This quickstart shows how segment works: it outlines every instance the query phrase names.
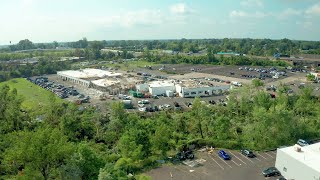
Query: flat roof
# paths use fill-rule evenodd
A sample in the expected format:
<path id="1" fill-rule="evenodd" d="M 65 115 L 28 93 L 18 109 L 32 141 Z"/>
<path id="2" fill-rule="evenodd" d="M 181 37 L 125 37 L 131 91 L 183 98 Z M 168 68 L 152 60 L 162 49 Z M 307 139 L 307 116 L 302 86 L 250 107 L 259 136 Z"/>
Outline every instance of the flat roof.
<path id="1" fill-rule="evenodd" d="M 180 85 L 181 87 L 192 88 L 200 88 L 209 87 L 226 86 L 231 86 L 225 83 L 222 83 L 213 81 L 201 80 L 182 80 L 176 85 Z"/>
<path id="2" fill-rule="evenodd" d="M 123 74 L 121 73 L 116 73 L 104 70 L 97 69 L 93 69 L 89 68 L 87 69 L 75 70 L 59 71 L 58 74 L 63 75 L 69 76 L 71 77 L 83 79 L 87 78 L 100 77 L 100 78 L 107 77 L 121 76 Z"/>
<path id="3" fill-rule="evenodd" d="M 149 87 L 152 87 L 150 88 L 155 87 L 162 87 L 175 86 L 174 82 L 169 80 L 165 80 L 167 81 L 153 81 L 149 83 Z"/>
<path id="4" fill-rule="evenodd" d="M 93 84 L 103 87 L 107 87 L 120 83 L 120 81 L 117 81 L 105 79 L 100 79 L 98 80 L 92 81 Z"/>
<path id="5" fill-rule="evenodd" d="M 318 143 L 312 144 L 307 146 L 301 147 L 301 152 L 298 152 L 294 150 L 294 146 L 283 148 L 278 149 L 278 151 L 282 151 L 283 152 L 302 163 L 311 168 L 317 170 L 315 171 L 320 172 L 320 142 Z"/>

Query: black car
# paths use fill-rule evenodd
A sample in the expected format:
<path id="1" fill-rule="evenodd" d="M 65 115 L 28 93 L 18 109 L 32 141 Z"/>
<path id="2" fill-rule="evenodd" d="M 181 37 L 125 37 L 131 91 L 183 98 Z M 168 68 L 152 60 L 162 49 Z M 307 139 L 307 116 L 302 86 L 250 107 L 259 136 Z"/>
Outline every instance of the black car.
<path id="1" fill-rule="evenodd" d="M 242 154 L 250 158 L 254 158 L 255 156 L 255 154 L 251 151 L 246 149 L 242 149 L 241 152 Z"/>
<path id="2" fill-rule="evenodd" d="M 278 169 L 274 167 L 270 167 L 268 168 L 263 171 L 262 170 L 262 174 L 265 176 L 263 177 L 277 176 L 282 174 L 277 170 Z"/>
<path id="3" fill-rule="evenodd" d="M 189 151 L 183 151 L 176 154 L 176 158 L 180 160 L 181 161 L 188 159 L 194 159 L 194 155 L 192 151 L 188 150 Z"/>
<path id="4" fill-rule="evenodd" d="M 286 178 L 282 177 L 281 177 L 276 180 L 286 180 Z"/>

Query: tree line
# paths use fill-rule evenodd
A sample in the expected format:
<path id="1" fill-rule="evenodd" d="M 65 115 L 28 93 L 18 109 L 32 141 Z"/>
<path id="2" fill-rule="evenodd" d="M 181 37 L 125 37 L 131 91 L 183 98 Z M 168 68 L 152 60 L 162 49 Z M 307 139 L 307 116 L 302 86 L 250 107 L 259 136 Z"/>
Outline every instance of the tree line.
<path id="1" fill-rule="evenodd" d="M 16 64 L 12 64 L 0 63 L 0 82 L 2 82 L 13 78 L 37 76 L 45 74 L 54 74 L 58 71 L 67 69 L 71 69 L 71 62 L 65 61 L 55 61 L 51 59 L 45 58 L 39 58 L 38 63 L 34 65 L 28 63 L 24 65 Z"/>
<path id="2" fill-rule="evenodd" d="M 263 39 L 252 39 L 248 38 L 240 39 L 232 39 L 228 38 L 220 39 L 191 39 L 169 40 L 119 40 L 105 41 L 107 40 L 99 41 L 88 41 L 86 37 L 82 39 L 74 42 L 59 43 L 55 41 L 51 43 L 32 43 L 29 39 L 22 40 L 18 43 L 14 45 L 10 45 L 8 49 L 10 51 L 37 49 L 54 49 L 58 47 L 76 48 L 83 49 L 87 48 L 90 46 L 94 46 L 98 43 L 103 47 L 112 48 L 117 50 L 136 51 L 142 52 L 145 50 L 170 50 L 178 52 L 191 52 L 196 53 L 203 50 L 210 49 L 215 53 L 220 52 L 233 52 L 258 56 L 271 56 L 276 53 L 280 53 L 288 55 L 309 54 L 320 54 L 320 41 L 310 41 L 283 39 L 279 40 Z"/>

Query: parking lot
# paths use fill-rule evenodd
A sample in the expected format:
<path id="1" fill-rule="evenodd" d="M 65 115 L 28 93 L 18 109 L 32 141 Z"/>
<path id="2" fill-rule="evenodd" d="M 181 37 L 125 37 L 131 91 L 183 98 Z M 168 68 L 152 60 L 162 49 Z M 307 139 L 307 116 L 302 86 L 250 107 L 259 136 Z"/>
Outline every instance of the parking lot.
<path id="1" fill-rule="evenodd" d="M 174 104 L 177 103 L 178 103 L 181 108 L 180 110 L 187 110 L 191 108 L 194 100 L 194 98 L 185 98 L 169 97 L 159 96 L 158 99 L 149 98 L 145 99 L 141 98 L 134 98 L 132 97 L 131 99 L 135 109 L 131 109 L 127 111 L 131 111 L 138 110 L 139 108 L 137 105 L 139 101 L 146 100 L 149 102 L 143 106 L 147 107 L 152 107 L 156 106 L 158 107 L 164 105 L 170 105 L 170 108 L 168 109 L 173 110 L 174 108 Z M 221 101 L 226 101 L 226 97 L 225 95 L 221 95 L 219 96 L 203 97 L 201 98 L 201 102 L 206 102 L 204 103 L 209 104 L 208 102 L 211 101 L 218 103 Z M 188 107 L 189 106 L 187 104 L 192 105 Z"/>
<path id="2" fill-rule="evenodd" d="M 196 159 L 204 159 L 205 161 L 202 166 L 196 167 L 190 167 L 182 164 L 176 165 L 165 165 L 159 168 L 149 171 L 151 172 L 146 173 L 153 178 L 151 179 L 160 180 L 172 179 L 179 180 L 191 180 L 198 179 L 204 180 L 209 179 L 226 180 L 246 180 L 250 179 L 259 180 L 268 179 L 273 180 L 279 177 L 268 177 L 266 178 L 261 174 L 263 170 L 267 168 L 275 165 L 276 151 L 263 152 L 255 153 L 256 157 L 254 158 L 249 158 L 243 155 L 239 151 L 229 150 L 225 151 L 231 156 L 231 160 L 223 160 L 217 153 L 218 150 L 214 150 L 212 153 L 204 152 L 196 152 Z"/>

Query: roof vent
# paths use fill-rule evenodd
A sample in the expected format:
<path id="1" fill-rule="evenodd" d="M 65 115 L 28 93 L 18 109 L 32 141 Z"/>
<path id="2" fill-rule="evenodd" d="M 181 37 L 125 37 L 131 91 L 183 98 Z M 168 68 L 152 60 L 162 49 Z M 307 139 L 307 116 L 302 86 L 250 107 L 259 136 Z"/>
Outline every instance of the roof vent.
<path id="1" fill-rule="evenodd" d="M 300 146 L 297 144 L 294 145 L 294 150 L 297 152 L 301 152 L 301 146 Z"/>

